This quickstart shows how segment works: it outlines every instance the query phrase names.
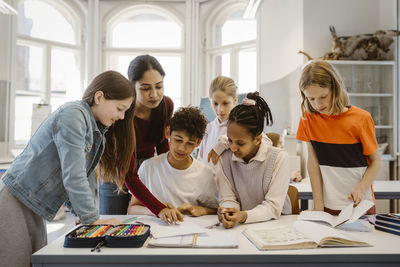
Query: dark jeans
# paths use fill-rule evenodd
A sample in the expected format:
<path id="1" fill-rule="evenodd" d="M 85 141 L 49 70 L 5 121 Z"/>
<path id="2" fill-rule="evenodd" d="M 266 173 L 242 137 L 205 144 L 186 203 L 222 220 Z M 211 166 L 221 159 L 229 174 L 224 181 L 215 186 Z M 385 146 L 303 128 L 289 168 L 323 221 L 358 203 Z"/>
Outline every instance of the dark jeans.
<path id="1" fill-rule="evenodd" d="M 98 187 L 99 212 L 102 215 L 121 215 L 119 214 L 125 215 L 127 214 L 127 210 L 130 202 L 131 196 L 128 192 L 128 190 L 125 185 L 123 187 L 125 192 L 117 193 L 117 187 L 115 183 L 106 183 L 102 184 L 99 178 Z M 137 168 L 139 169 L 140 165 L 146 159 L 136 159 Z"/>
<path id="2" fill-rule="evenodd" d="M 115 183 L 110 183 L 110 182 L 102 184 L 99 178 L 98 198 L 99 200 L 99 213 L 102 215 L 117 215 L 121 214 L 125 215 L 127 214 L 127 210 L 131 197 L 125 185 L 123 187 L 125 192 L 117 193 L 117 187 Z"/>

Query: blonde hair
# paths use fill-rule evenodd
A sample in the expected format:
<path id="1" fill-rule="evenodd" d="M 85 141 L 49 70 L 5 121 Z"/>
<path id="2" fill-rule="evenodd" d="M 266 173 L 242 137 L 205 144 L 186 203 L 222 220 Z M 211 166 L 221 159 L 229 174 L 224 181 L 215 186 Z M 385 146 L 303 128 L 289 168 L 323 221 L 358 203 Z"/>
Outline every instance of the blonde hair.
<path id="1" fill-rule="evenodd" d="M 312 106 L 309 102 L 304 93 L 307 88 L 312 85 L 316 85 L 323 88 L 329 88 L 331 93 L 331 107 L 328 113 L 332 115 L 340 114 L 345 107 L 349 105 L 349 98 L 345 86 L 339 73 L 331 64 L 326 61 L 322 60 L 312 60 L 307 63 L 303 68 L 301 76 L 299 83 L 299 86 L 302 98 L 301 109 L 303 119 L 306 112 L 311 113 L 318 113 Z"/>
<path id="2" fill-rule="evenodd" d="M 224 76 L 218 76 L 211 82 L 209 90 L 209 97 L 212 98 L 212 94 L 217 91 L 221 91 L 225 93 L 234 98 L 237 96 L 237 87 L 235 83 L 231 78 Z"/>

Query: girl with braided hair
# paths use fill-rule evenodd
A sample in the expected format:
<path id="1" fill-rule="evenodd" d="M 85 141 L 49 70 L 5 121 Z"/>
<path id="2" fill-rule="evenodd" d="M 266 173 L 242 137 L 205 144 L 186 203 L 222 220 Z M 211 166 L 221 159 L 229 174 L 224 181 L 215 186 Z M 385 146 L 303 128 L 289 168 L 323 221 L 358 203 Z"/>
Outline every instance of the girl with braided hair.
<path id="1" fill-rule="evenodd" d="M 277 219 L 282 214 L 291 214 L 290 200 L 286 197 L 289 183 L 287 178 L 289 175 L 288 156 L 286 152 L 273 146 L 263 137 L 264 121 L 267 126 L 273 123 L 272 115 L 268 105 L 263 98 L 259 96 L 258 92 L 248 94 L 241 104 L 232 109 L 229 115 L 227 126 L 227 136 L 229 144 L 229 150 L 225 150 L 218 160 L 216 175 L 219 197 L 218 218 L 225 228 L 231 228 L 240 223 L 250 223 Z"/>

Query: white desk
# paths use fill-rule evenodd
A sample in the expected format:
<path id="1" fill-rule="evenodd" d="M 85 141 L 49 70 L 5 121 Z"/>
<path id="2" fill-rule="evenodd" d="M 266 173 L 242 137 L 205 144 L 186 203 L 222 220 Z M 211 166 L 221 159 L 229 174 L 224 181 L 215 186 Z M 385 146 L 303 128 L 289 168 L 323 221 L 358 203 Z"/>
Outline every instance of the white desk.
<path id="1" fill-rule="evenodd" d="M 400 181 L 374 181 L 373 186 L 374 194 L 376 199 L 400 199 Z M 312 192 L 310 183 L 305 183 L 299 182 L 301 183 L 292 183 L 298 190 L 299 199 L 301 200 L 301 207 L 303 210 L 308 208 L 307 206 L 308 200 L 312 200 Z"/>
<path id="2" fill-rule="evenodd" d="M 320 266 L 329 267 L 338 265 L 343 266 L 400 266 L 400 236 L 393 235 L 378 231 L 366 233 L 356 233 L 346 232 L 346 235 L 352 235 L 359 239 L 370 243 L 373 247 L 353 248 L 326 248 L 295 250 L 267 251 L 260 251 L 240 232 L 245 228 L 269 228 L 273 229 L 281 226 L 291 224 L 297 216 L 284 216 L 280 219 L 262 223 L 240 225 L 230 230 L 226 230 L 238 235 L 239 241 L 239 249 L 196 249 L 154 248 L 101 248 L 101 252 L 92 252 L 87 248 L 63 248 L 64 237 L 63 236 L 34 254 L 32 258 L 34 267 L 77 266 L 155 266 L 202 266 L 206 264 L 212 266 L 271 266 L 279 264 L 279 266 Z M 216 220 L 216 216 L 209 215 L 201 218 L 207 218 L 212 222 Z M 116 216 L 122 219 L 126 217 Z"/>

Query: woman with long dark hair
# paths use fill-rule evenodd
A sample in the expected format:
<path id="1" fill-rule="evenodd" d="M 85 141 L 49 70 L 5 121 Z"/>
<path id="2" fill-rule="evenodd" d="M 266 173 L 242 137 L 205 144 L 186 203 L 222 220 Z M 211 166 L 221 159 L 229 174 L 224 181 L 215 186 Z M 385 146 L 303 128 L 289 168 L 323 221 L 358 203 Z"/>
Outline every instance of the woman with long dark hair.
<path id="1" fill-rule="evenodd" d="M 168 206 L 170 212 L 160 216 L 165 216 L 174 221 L 182 218 L 180 213 L 174 208 L 167 203 L 163 204 L 154 197 L 142 183 L 138 177 L 137 170 L 144 160 L 153 156 L 156 150 L 158 155 L 169 151 L 169 146 L 168 141 L 165 136 L 165 128 L 168 124 L 173 112 L 173 103 L 171 99 L 164 95 L 164 79 L 165 73 L 160 63 L 153 56 L 147 55 L 140 55 L 133 59 L 130 64 L 128 70 L 128 75 L 129 79 L 134 85 L 137 97 L 135 104 L 135 115 L 134 119 L 136 138 L 136 152 L 132 157 L 130 168 L 125 184 L 128 189 L 134 194 L 136 198 L 140 201 L 156 215 L 159 215 L 160 211 Z M 100 214 L 126 214 L 130 199 L 130 195 L 124 191 L 118 192 L 115 184 L 109 183 L 99 185 Z M 169 219 L 160 217 L 165 220 Z"/>

